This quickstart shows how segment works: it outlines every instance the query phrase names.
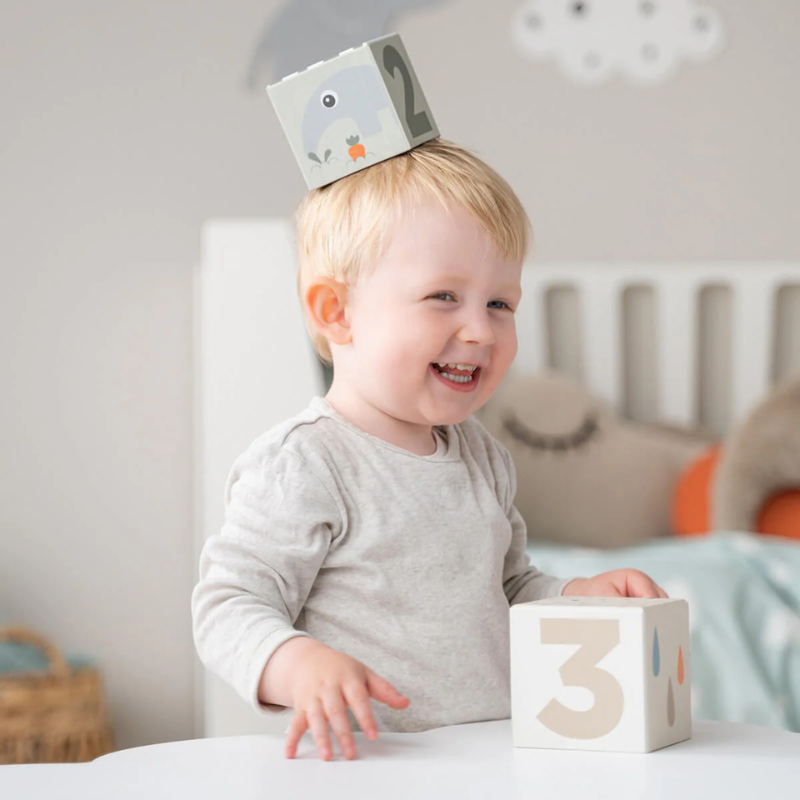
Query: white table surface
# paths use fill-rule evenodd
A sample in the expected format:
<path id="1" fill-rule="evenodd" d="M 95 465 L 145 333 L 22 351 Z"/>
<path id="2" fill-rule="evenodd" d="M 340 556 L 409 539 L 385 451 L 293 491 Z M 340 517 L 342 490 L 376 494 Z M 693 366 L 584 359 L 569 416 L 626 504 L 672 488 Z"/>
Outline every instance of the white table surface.
<path id="1" fill-rule="evenodd" d="M 357 734 L 358 760 L 320 762 L 309 737 L 303 739 L 296 760 L 283 758 L 283 736 L 269 735 L 192 740 L 118 751 L 88 764 L 0 766 L 0 796 L 3 800 L 108 799 L 267 800 L 274 798 L 330 798 L 334 800 L 401 798 L 511 798 L 647 800 L 708 800 L 800 798 L 800 734 L 750 725 L 695 721 L 693 739 L 649 754 L 631 754 L 519 749 L 512 747 L 510 721 L 505 720 L 444 728 L 417 734 L 382 733 L 374 743 Z"/>

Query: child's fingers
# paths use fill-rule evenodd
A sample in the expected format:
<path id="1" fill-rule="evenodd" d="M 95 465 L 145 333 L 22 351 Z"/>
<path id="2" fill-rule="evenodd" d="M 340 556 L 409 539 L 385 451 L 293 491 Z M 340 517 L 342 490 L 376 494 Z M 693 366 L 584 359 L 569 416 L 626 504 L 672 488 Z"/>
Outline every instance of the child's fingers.
<path id="1" fill-rule="evenodd" d="M 407 707 L 410 701 L 402 695 L 387 681 L 374 673 L 368 670 L 367 683 L 367 687 L 371 696 L 377 700 L 393 708 L 400 709 Z"/>
<path id="2" fill-rule="evenodd" d="M 342 753 L 347 760 L 352 760 L 356 755 L 355 743 L 346 712 L 346 706 L 340 691 L 336 689 L 328 694 L 324 699 L 324 709 L 331 728 L 337 740 Z"/>
<path id="3" fill-rule="evenodd" d="M 306 712 L 309 728 L 313 739 L 316 745 L 321 758 L 324 760 L 330 760 L 333 754 L 328 731 L 328 724 L 320 700 L 315 698 L 312 702 L 310 707 Z"/>
<path id="4" fill-rule="evenodd" d="M 288 729 L 285 750 L 285 756 L 290 759 L 294 758 L 296 754 L 298 743 L 308 728 L 306 716 L 303 712 L 296 712 L 293 718 Z"/>
<path id="5" fill-rule="evenodd" d="M 369 700 L 369 693 L 363 684 L 354 684 L 344 688 L 345 700 L 351 709 L 367 739 L 373 739 L 377 738 L 377 727 Z"/>
<path id="6" fill-rule="evenodd" d="M 626 593 L 628 597 L 638 597 L 648 599 L 653 599 L 658 597 L 657 585 L 646 575 L 638 571 L 632 570 L 627 575 L 627 591 Z"/>

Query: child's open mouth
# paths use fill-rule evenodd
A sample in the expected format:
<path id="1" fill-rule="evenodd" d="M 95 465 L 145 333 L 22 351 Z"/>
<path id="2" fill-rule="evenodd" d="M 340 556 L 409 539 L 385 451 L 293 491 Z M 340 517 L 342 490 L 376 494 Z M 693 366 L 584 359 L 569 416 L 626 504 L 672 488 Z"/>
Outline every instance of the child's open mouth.
<path id="1" fill-rule="evenodd" d="M 474 390 L 476 386 L 481 372 L 481 368 L 473 365 L 457 364 L 431 363 L 431 369 L 440 381 L 452 389 L 463 392 L 468 392 Z"/>

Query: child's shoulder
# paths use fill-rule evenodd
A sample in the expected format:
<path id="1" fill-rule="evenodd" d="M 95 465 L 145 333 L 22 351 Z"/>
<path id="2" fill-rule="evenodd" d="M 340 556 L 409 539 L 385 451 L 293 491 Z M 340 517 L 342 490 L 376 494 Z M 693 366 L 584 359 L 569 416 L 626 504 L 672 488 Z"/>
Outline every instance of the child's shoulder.
<path id="1" fill-rule="evenodd" d="M 336 432 L 330 418 L 314 399 L 308 407 L 291 417 L 273 426 L 255 438 L 234 461 L 229 473 L 225 491 L 226 503 L 232 502 L 235 494 L 259 503 L 266 497 L 282 497 L 281 503 L 290 505 L 294 503 L 306 508 L 321 498 L 321 502 L 329 503 L 332 498 L 336 503 L 336 485 L 332 475 L 336 472 L 335 443 Z"/>
<path id="2" fill-rule="evenodd" d="M 248 448 L 248 452 L 255 457 L 274 457 L 283 452 L 290 452 L 301 456 L 307 454 L 324 445 L 330 438 L 336 426 L 326 412 L 323 405 L 314 398 L 306 408 L 289 418 L 275 425 L 257 437 Z"/>
<path id="3" fill-rule="evenodd" d="M 498 468 L 508 469 L 508 463 L 510 456 L 505 446 L 486 429 L 478 417 L 473 414 L 455 427 L 459 430 L 464 444 L 472 457 L 477 461 L 486 461 L 493 471 Z"/>

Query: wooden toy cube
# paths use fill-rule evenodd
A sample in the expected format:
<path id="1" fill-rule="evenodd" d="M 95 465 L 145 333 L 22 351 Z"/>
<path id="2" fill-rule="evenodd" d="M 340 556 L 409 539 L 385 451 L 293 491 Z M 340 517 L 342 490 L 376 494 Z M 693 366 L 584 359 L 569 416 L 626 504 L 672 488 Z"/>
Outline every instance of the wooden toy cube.
<path id="1" fill-rule="evenodd" d="M 327 61 L 320 62 L 267 87 L 268 93 L 309 188 L 320 187 L 373 164 L 407 151 L 429 139 L 439 136 L 439 132 L 399 35 L 391 34 L 350 49 Z"/>
<path id="2" fill-rule="evenodd" d="M 519 747 L 637 752 L 648 752 L 691 738 L 691 715 L 688 605 L 685 600 L 657 599 L 560 597 L 512 606 L 510 613 L 511 659 L 511 693 L 513 744 Z"/>

